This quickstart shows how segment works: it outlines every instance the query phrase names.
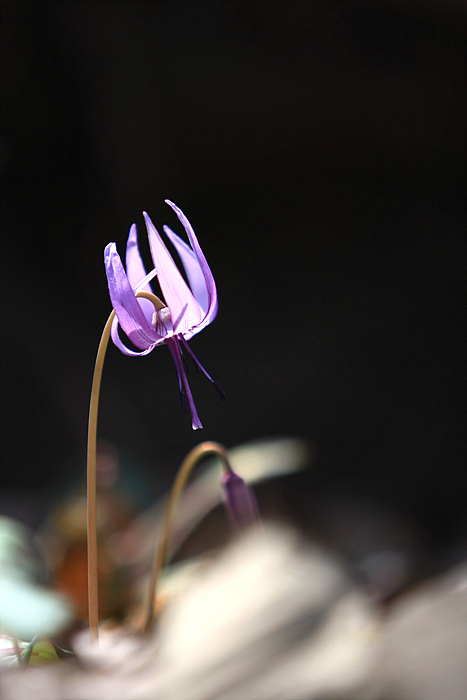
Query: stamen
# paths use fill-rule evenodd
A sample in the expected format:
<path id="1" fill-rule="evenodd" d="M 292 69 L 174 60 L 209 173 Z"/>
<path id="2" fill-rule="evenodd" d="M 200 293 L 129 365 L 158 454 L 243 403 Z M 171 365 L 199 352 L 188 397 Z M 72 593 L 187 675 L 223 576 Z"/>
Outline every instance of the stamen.
<path id="1" fill-rule="evenodd" d="M 221 401 L 225 402 L 226 401 L 226 397 L 225 394 L 219 384 L 215 381 L 213 381 L 213 385 L 215 389 L 221 400 Z"/>
<path id="2" fill-rule="evenodd" d="M 212 378 L 201 364 L 189 346 L 187 342 L 181 334 L 177 336 L 187 350 L 194 362 L 196 368 L 198 372 L 202 371 L 204 374 L 213 385 L 215 389 L 221 400 L 225 402 L 226 398 L 225 394 L 219 384 Z"/>
<path id="3" fill-rule="evenodd" d="M 188 412 L 188 405 L 185 392 L 183 390 L 179 390 L 179 397 L 182 410 L 186 415 Z"/>
<path id="4" fill-rule="evenodd" d="M 181 336 L 175 336 L 166 338 L 166 343 L 173 357 L 179 379 L 180 392 L 183 392 L 183 386 L 185 390 L 184 395 L 188 403 L 192 418 L 192 428 L 195 430 L 199 429 L 203 427 L 196 410 L 196 408 L 188 381 L 182 360 L 181 352 L 178 341 Z M 181 404 L 183 400 L 180 398 Z"/>
<path id="5" fill-rule="evenodd" d="M 174 360 L 175 368 L 177 376 L 179 386 L 179 390 L 180 394 L 184 393 L 183 390 L 183 386 L 182 379 L 178 362 L 172 351 L 170 343 L 166 341 L 170 351 Z M 182 409 L 183 411 L 183 407 L 182 405 Z"/>
<path id="6" fill-rule="evenodd" d="M 181 357 L 186 374 L 189 375 L 191 374 L 188 364 L 184 355 L 182 351 L 181 352 Z"/>

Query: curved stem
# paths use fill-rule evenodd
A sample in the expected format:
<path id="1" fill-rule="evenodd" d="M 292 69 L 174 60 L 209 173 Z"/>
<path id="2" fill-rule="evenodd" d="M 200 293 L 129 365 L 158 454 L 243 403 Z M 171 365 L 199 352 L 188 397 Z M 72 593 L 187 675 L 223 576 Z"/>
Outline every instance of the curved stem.
<path id="1" fill-rule="evenodd" d="M 141 291 L 136 294 L 137 297 L 142 297 L 148 299 L 152 302 L 154 306 L 156 311 L 158 311 L 167 306 L 157 297 L 157 296 L 150 292 L 145 291 Z"/>
<path id="2" fill-rule="evenodd" d="M 98 577 L 97 554 L 97 505 L 96 470 L 96 450 L 98 410 L 101 381 L 105 356 L 111 333 L 111 329 L 116 311 L 112 311 L 106 323 L 102 334 L 97 353 L 92 383 L 88 424 L 87 465 L 87 569 L 88 591 L 88 613 L 90 637 L 94 640 L 98 640 L 98 624 L 99 620 L 98 605 Z M 156 296 L 148 292 L 140 291 L 135 296 L 149 298 L 157 311 L 164 307 L 163 302 Z"/>
<path id="3" fill-rule="evenodd" d="M 98 583 L 97 560 L 97 500 L 96 477 L 96 448 L 98 408 L 101 380 L 105 356 L 110 336 L 112 323 L 116 312 L 112 311 L 105 325 L 98 348 L 93 377 L 90 402 L 88 426 L 87 467 L 87 566 L 88 588 L 88 611 L 90 638 L 98 640 Z"/>
<path id="4" fill-rule="evenodd" d="M 148 632 L 152 625 L 154 618 L 157 582 L 161 571 L 167 562 L 174 515 L 182 492 L 192 471 L 201 459 L 211 454 L 216 454 L 221 459 L 222 465 L 226 472 L 232 472 L 225 448 L 218 442 L 206 441 L 193 448 L 183 461 L 176 476 L 164 514 L 161 529 L 159 543 L 149 584 L 147 611 L 143 631 Z"/>

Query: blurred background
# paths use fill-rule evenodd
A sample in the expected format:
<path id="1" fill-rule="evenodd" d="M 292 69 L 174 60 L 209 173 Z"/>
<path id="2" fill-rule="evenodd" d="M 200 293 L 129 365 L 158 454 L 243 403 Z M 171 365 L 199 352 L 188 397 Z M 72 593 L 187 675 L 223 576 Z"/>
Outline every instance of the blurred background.
<path id="1" fill-rule="evenodd" d="M 465 340 L 463 235 L 465 226 L 465 5 L 459 0 L 351 2 L 151 1 L 3 2 L 3 126 L 0 147 L 4 181 L 2 267 L 2 511 L 36 529 L 63 493 L 84 484 L 87 413 L 94 360 L 102 329 L 111 310 L 103 264 L 103 247 L 115 240 L 122 255 L 130 225 L 136 221 L 147 266 L 150 261 L 141 211 L 146 209 L 161 232 L 163 222 L 182 232 L 164 198 L 176 201 L 191 221 L 216 279 L 220 303 L 217 320 L 191 341 L 192 350 L 228 395 L 223 405 L 203 376 L 192 375 L 191 385 L 204 430 L 195 434 L 180 409 L 172 357 L 163 346 L 144 358 L 126 358 L 110 345 L 105 364 L 98 434 L 117 450 L 121 476 L 139 509 L 166 491 L 184 454 L 201 439 L 214 439 L 231 446 L 264 436 L 291 435 L 307 439 L 315 452 L 311 469 L 264 488 L 264 506 L 294 520 L 307 533 L 345 549 L 345 538 L 364 539 L 380 525 L 389 541 L 408 531 L 408 546 L 424 552 L 425 569 L 443 568 L 459 557 L 465 532 L 464 371 Z"/>

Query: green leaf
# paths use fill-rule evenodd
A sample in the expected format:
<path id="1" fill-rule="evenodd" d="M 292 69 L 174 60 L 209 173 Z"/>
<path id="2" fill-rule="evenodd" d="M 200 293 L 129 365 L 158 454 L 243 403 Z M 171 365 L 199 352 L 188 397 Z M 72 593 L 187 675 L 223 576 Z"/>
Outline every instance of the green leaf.
<path id="1" fill-rule="evenodd" d="M 49 639 L 37 636 L 23 649 L 20 655 L 22 664 L 33 666 L 37 666 L 56 662 L 68 658 L 74 657 L 74 653 L 61 648 Z"/>

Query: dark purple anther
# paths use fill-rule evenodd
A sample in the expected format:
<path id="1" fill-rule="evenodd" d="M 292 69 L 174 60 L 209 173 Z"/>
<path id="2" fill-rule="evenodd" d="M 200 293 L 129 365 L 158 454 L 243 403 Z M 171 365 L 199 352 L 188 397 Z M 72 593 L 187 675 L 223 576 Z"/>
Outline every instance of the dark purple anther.
<path id="1" fill-rule="evenodd" d="M 213 381 L 213 385 L 215 389 L 221 400 L 221 401 L 225 402 L 226 401 L 226 397 L 225 394 L 219 384 L 215 381 Z"/>

